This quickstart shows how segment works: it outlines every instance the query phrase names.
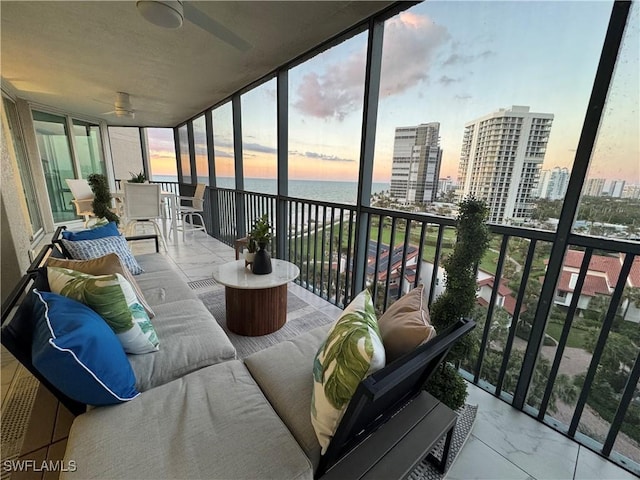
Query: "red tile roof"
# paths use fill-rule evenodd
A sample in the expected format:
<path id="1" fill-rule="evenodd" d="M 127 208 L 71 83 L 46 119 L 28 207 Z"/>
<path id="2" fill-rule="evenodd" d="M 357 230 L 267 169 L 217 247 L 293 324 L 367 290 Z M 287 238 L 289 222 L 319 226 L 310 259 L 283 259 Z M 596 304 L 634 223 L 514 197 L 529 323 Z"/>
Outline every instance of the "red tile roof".
<path id="1" fill-rule="evenodd" d="M 594 297 L 597 294 L 611 295 L 611 291 L 606 279 L 603 276 L 587 274 L 581 293 L 583 295 Z M 569 286 L 572 273 L 564 270 L 561 274 L 557 287 L 557 291 L 573 292 L 574 288 Z"/>
<path id="2" fill-rule="evenodd" d="M 589 265 L 588 270 L 594 272 L 598 272 L 606 274 L 610 285 L 614 287 L 618 280 L 624 258 L 624 254 L 620 254 L 616 256 L 593 255 Z M 575 250 L 568 250 L 565 256 L 564 262 L 564 266 L 567 267 L 579 269 L 581 265 L 584 256 L 584 252 Z M 634 287 L 640 287 L 640 257 L 635 257 L 627 282 Z"/>

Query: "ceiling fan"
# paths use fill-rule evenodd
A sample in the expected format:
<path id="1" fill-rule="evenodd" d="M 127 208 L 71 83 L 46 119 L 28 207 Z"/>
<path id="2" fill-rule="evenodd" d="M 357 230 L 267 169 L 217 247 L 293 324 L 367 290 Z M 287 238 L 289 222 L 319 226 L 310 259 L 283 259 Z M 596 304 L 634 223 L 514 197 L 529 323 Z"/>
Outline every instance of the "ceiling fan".
<path id="1" fill-rule="evenodd" d="M 180 0 L 139 0 L 135 3 L 139 12 L 147 21 L 161 27 L 175 29 L 181 27 L 185 19 L 237 49 L 244 52 L 250 49 L 253 46 L 220 23 L 206 15 L 205 13 L 193 6 L 188 2 Z"/>
<path id="2" fill-rule="evenodd" d="M 116 92 L 116 99 L 114 105 L 114 110 L 109 112 L 104 112 L 104 114 L 114 114 L 120 118 L 135 118 L 135 111 L 132 107 L 129 94 L 124 92 Z"/>

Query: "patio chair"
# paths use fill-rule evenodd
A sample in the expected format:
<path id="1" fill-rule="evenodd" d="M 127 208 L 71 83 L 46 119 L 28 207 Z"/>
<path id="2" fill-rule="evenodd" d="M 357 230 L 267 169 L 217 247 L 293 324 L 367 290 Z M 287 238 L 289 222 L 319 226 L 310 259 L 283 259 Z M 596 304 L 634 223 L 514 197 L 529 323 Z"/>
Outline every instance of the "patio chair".
<path id="1" fill-rule="evenodd" d="M 161 184 L 145 184 L 124 182 L 124 208 L 126 220 L 125 235 L 130 236 L 139 225 L 150 225 L 154 227 L 155 232 L 162 241 L 164 249 L 168 251 L 165 238 L 156 220 L 163 220 L 163 206 L 161 198 Z"/>
<path id="2" fill-rule="evenodd" d="M 92 205 L 94 194 L 86 179 L 66 179 L 66 182 L 74 198 L 72 201 L 76 210 L 76 215 L 84 217 L 84 227 L 87 228 L 91 218 L 95 218 Z"/>
<path id="3" fill-rule="evenodd" d="M 177 197 L 177 218 L 175 223 L 177 231 L 182 231 L 183 241 L 186 240 L 186 232 L 204 231 L 206 234 L 206 229 L 203 216 L 202 217 L 206 184 L 198 183 L 193 197 L 181 196 Z M 195 216 L 200 220 L 200 225 L 194 222 Z M 182 201 L 190 202 L 190 205 L 182 205 Z"/>

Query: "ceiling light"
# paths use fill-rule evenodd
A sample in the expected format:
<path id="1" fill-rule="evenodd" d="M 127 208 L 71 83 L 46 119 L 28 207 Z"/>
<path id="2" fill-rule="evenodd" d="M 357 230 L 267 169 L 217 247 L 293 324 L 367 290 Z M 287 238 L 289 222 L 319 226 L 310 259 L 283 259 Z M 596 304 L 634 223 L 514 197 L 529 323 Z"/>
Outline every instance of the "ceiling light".
<path id="1" fill-rule="evenodd" d="M 165 28 L 178 28 L 182 25 L 184 16 L 182 1 L 176 0 L 138 0 L 136 5 L 141 15 L 147 20 L 155 25 Z"/>

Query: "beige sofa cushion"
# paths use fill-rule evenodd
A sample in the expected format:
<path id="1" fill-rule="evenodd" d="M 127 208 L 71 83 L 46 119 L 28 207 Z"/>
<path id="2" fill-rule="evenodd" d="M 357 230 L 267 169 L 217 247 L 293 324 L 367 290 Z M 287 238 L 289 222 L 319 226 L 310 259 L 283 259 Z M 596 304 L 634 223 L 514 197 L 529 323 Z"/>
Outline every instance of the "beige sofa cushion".
<path id="1" fill-rule="evenodd" d="M 313 479 L 313 470 L 311 464 L 285 426 L 269 404 L 244 365 L 239 361 L 232 361 L 206 368 L 142 394 L 132 402 L 116 407 L 97 408 L 76 418 L 68 438 L 65 462 L 74 460 L 78 471 L 61 473 L 62 479 L 251 479 Z"/>
<path id="2" fill-rule="evenodd" d="M 410 352 L 436 335 L 435 328 L 431 325 L 428 308 L 424 293 L 424 286 L 421 284 L 392 304 L 389 309 L 377 320 L 386 352 L 387 364 Z"/>
<path id="3" fill-rule="evenodd" d="M 128 356 L 136 377 L 136 388 L 141 392 L 165 383 L 204 367 L 224 361 L 235 359 L 236 354 L 235 349 L 221 327 L 199 299 L 190 299 L 154 306 L 156 314 L 153 322 L 160 344 L 160 350 L 149 354 Z"/>
<path id="4" fill-rule="evenodd" d="M 324 325 L 291 340 L 285 341 L 261 351 L 255 353 L 244 359 L 245 364 L 275 410 L 287 426 L 316 469 L 319 461 L 321 448 L 311 423 L 310 408 L 313 385 L 313 360 L 318 349 L 325 339 L 331 325 Z"/>

